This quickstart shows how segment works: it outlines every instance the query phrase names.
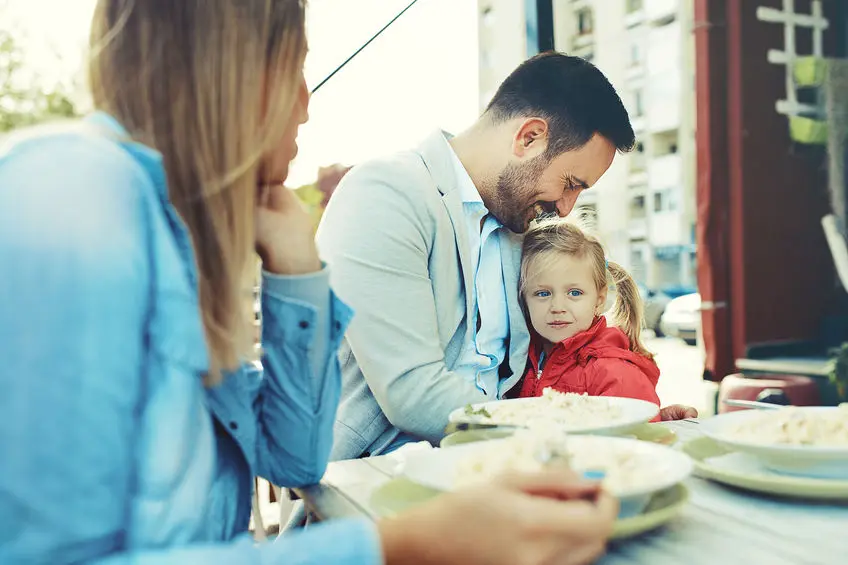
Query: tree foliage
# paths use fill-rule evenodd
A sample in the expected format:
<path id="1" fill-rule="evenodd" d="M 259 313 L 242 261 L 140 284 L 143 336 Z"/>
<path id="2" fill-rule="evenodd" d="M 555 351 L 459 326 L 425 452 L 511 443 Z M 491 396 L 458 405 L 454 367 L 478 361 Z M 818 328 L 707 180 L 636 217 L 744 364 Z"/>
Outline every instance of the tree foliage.
<path id="1" fill-rule="evenodd" d="M 67 118 L 77 115 L 76 106 L 66 86 L 59 84 L 47 86 L 27 72 L 23 50 L 13 33 L 6 29 L 0 29 L 0 133 L 24 126 L 30 125 L 57 118 Z"/>

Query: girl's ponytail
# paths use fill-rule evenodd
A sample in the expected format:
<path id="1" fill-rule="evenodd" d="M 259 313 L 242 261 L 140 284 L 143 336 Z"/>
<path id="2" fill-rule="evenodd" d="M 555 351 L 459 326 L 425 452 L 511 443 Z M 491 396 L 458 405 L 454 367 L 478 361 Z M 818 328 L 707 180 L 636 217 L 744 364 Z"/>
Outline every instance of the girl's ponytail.
<path id="1" fill-rule="evenodd" d="M 644 323 L 644 305 L 637 284 L 626 270 L 614 262 L 608 262 L 608 270 L 611 281 L 615 286 L 616 292 L 615 302 L 610 313 L 612 323 L 623 331 L 629 339 L 631 350 L 653 360 L 653 355 L 644 345 L 641 339 L 641 334 Z"/>

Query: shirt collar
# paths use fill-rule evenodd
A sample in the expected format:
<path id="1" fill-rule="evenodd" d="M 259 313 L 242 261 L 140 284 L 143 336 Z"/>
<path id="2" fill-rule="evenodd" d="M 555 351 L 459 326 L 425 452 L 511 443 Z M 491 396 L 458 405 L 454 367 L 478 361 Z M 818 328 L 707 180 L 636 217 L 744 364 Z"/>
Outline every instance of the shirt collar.
<path id="1" fill-rule="evenodd" d="M 484 207 L 482 199 L 478 191 L 471 178 L 453 149 L 449 141 L 453 136 L 446 132 L 442 132 L 442 137 L 447 148 L 450 154 L 454 172 L 463 203 L 470 204 L 478 203 Z"/>

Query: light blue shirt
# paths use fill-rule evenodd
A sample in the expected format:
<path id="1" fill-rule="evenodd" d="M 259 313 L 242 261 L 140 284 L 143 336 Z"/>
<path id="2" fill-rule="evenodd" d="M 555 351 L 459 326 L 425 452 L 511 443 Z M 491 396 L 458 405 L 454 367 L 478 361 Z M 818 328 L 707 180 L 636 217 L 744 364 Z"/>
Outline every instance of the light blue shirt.
<path id="1" fill-rule="evenodd" d="M 503 226 L 487 209 L 476 187 L 453 149 L 445 138 L 450 151 L 466 218 L 474 284 L 472 291 L 472 311 L 476 314 L 469 322 L 474 338 L 468 342 L 454 370 L 472 382 L 487 395 L 500 397 L 498 369 L 507 355 L 506 343 L 509 333 L 509 318 L 503 271 L 499 236 Z M 478 315 L 481 322 L 478 331 L 477 326 Z"/>
<path id="2" fill-rule="evenodd" d="M 169 200 L 161 156 L 147 147 L 125 140 L 126 132 L 108 116 L 98 114 L 86 121 L 35 133 L 0 146 L 0 415 L 0 564 L 73 563 L 96 565 L 258 564 L 373 565 L 383 562 L 375 525 L 365 520 L 337 521 L 258 546 L 247 533 L 254 474 L 286 487 L 314 484 L 323 476 L 329 456 L 341 382 L 336 352 L 352 312 L 330 292 L 327 271 L 300 277 L 264 276 L 262 298 L 264 352 L 260 368 L 249 364 L 226 376 L 220 385 L 207 389 L 202 382 L 209 365 L 196 289 L 198 275 L 189 235 Z"/>

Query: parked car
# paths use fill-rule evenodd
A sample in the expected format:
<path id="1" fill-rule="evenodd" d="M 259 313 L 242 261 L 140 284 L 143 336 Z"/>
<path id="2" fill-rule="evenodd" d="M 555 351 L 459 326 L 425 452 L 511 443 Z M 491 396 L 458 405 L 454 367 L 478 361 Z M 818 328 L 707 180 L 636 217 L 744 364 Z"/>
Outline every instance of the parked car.
<path id="1" fill-rule="evenodd" d="M 701 298 L 699 293 L 691 293 L 672 299 L 667 305 L 660 321 L 661 331 L 668 336 L 681 338 L 689 345 L 696 345 L 701 322 Z"/>
<path id="2" fill-rule="evenodd" d="M 667 305 L 672 300 L 669 296 L 663 292 L 650 289 L 640 283 L 638 287 L 644 306 L 645 327 L 654 331 L 658 337 L 662 336 L 663 332 L 660 326 L 661 317 Z"/>
<path id="3" fill-rule="evenodd" d="M 673 286 L 665 286 L 661 288 L 661 291 L 672 299 L 680 297 L 686 295 L 690 294 L 694 294 L 698 292 L 696 287 L 689 286 L 685 285 L 675 285 Z"/>

